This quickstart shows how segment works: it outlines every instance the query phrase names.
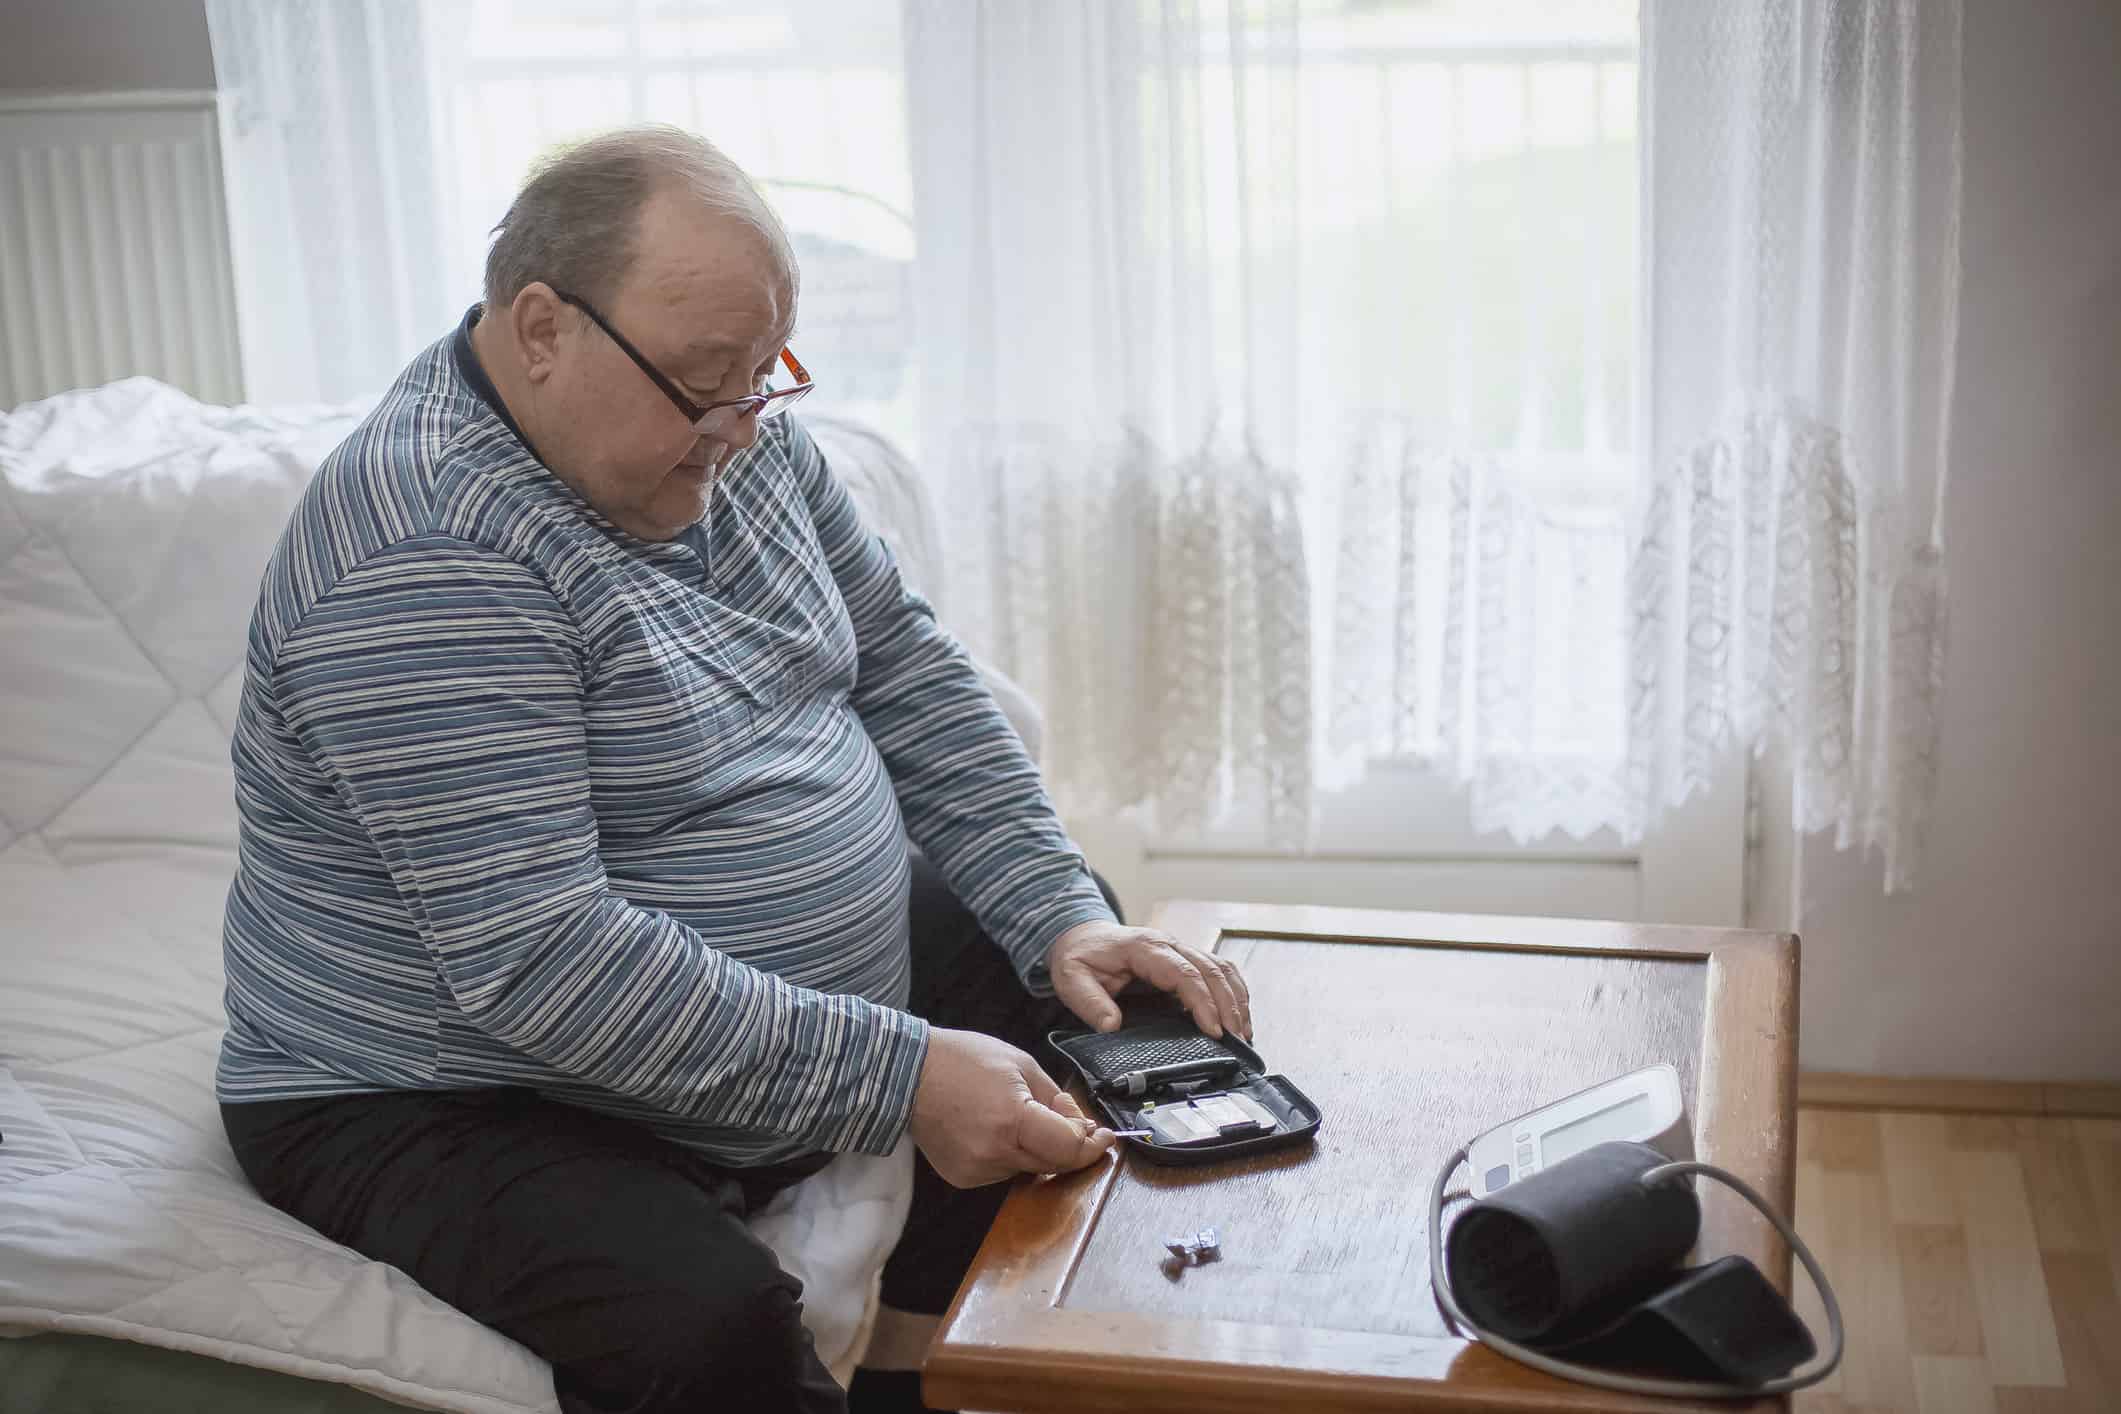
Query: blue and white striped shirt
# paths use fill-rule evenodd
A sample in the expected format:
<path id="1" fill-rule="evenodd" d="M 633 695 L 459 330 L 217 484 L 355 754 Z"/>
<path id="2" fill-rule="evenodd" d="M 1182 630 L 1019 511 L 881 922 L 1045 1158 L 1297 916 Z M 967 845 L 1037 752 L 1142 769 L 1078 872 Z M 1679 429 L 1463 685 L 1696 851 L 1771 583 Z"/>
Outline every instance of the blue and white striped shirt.
<path id="1" fill-rule="evenodd" d="M 462 332 L 422 354 L 313 479 L 270 561 L 250 630 L 247 681 L 233 749 L 243 834 L 225 925 L 228 1024 L 217 1088 L 229 1103 L 382 1090 L 516 1086 L 638 1121 L 722 1163 L 769 1163 L 817 1150 L 887 1152 L 902 1134 L 927 1045 L 927 1024 L 908 1014 L 907 836 L 924 849 L 1036 992 L 1050 994 L 1043 953 L 1066 927 L 1111 916 L 1019 743 L 961 649 L 910 591 L 801 426 L 781 418 L 723 472 L 710 517 L 671 542 L 644 542 L 616 528 L 543 466 L 477 388 Z"/>

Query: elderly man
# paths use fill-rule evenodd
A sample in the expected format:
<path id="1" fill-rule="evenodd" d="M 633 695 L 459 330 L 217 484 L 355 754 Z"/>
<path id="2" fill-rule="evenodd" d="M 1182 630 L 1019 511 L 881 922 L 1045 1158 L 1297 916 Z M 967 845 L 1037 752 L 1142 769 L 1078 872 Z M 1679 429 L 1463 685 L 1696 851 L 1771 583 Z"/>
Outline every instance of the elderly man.
<path id="1" fill-rule="evenodd" d="M 537 171 L 496 230 L 480 307 L 415 361 L 314 479 L 269 565 L 255 614 L 235 756 L 244 835 L 226 920 L 229 1027 L 218 1074 L 225 1123 L 243 1168 L 266 1198 L 546 1357 L 567 1411 L 846 1409 L 800 1323 L 800 1287 L 747 1231 L 745 1216 L 843 1150 L 885 1154 L 909 1133 L 920 1151 L 913 1216 L 884 1274 L 886 1306 L 933 1318 L 951 1296 L 1013 1174 L 1085 1166 L 1112 1145 L 1027 1053 L 1065 1012 L 1109 1029 L 1130 983 L 1173 992 L 1208 1033 L 1251 1031 L 1245 983 L 1234 967 L 1151 931 L 1125 928 L 1053 813 L 1033 766 L 960 648 L 907 588 L 788 406 L 810 387 L 790 350 L 798 277 L 784 232 L 744 175 L 708 143 L 671 129 L 632 129 L 579 145 Z M 862 1373 L 855 1407 L 917 1406 L 912 1379 Z"/>

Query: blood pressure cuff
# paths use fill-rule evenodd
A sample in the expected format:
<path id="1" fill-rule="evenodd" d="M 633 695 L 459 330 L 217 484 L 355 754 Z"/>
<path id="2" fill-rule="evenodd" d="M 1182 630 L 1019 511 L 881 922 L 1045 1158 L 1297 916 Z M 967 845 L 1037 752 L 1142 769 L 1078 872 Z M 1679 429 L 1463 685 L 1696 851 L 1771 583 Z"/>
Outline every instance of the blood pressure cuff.
<path id="1" fill-rule="evenodd" d="M 1564 1343 L 1542 1345 L 1543 1349 L 1572 1360 L 1606 1367 L 1656 1372 L 1678 1378 L 1757 1385 L 1784 1375 L 1816 1355 L 1815 1342 L 1787 1301 L 1749 1259 L 1736 1255 L 1674 1273 L 1604 1330 Z"/>
<path id="2" fill-rule="evenodd" d="M 1126 992 L 1116 998 L 1122 1009 L 1121 1027 L 1107 1034 L 1079 1029 L 1053 1031 L 1048 1038 L 1081 1076 L 1108 1125 L 1117 1130 L 1149 1130 L 1149 1136 L 1120 1141 L 1149 1161 L 1172 1166 L 1209 1163 L 1310 1141 L 1322 1123 L 1321 1110 L 1285 1076 L 1271 1073 L 1253 1047 L 1228 1031 L 1221 1040 L 1204 1034 L 1188 1013 L 1165 996 Z"/>
<path id="3" fill-rule="evenodd" d="M 1641 1181 L 1668 1156 L 1642 1143 L 1604 1143 L 1538 1172 L 1463 1210 L 1447 1236 L 1444 1262 L 1456 1300 L 1473 1322 L 1510 1340 L 1581 1363 L 1752 1385 L 1781 1376 L 1813 1356 L 1815 1343 L 1788 1303 L 1749 1260 L 1734 1255 L 1691 1270 L 1676 1267 L 1699 1237 L 1700 1205 L 1689 1180 Z"/>

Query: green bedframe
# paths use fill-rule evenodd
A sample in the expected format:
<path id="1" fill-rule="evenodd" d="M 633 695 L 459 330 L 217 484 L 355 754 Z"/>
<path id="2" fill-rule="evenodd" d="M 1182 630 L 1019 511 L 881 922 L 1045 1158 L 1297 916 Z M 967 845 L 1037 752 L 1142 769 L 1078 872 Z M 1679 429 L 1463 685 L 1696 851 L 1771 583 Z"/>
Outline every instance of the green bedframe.
<path id="1" fill-rule="evenodd" d="M 0 1340 L 0 1414 L 404 1414 L 406 1407 L 345 1385 L 317 1381 L 132 1342 L 69 1334 L 43 1334 Z"/>

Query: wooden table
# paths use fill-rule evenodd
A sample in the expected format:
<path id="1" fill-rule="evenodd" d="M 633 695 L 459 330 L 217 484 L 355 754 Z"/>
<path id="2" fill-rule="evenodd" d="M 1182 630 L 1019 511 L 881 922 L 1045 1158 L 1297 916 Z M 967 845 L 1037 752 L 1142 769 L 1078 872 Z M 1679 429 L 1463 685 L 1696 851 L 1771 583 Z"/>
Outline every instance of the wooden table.
<path id="1" fill-rule="evenodd" d="M 1319 1104 L 1326 1118 L 1314 1145 L 1196 1169 L 1160 1168 L 1126 1155 L 1062 1177 L 1018 1181 L 955 1300 L 925 1364 L 925 1398 L 936 1407 L 1046 1414 L 1128 1410 L 1180 1414 L 1433 1409 L 1670 1411 L 1687 1405 L 1611 1394 L 1541 1376 L 1447 1333 L 1429 1290 L 1425 1205 L 1438 1165 L 1479 1131 L 1595 1082 L 1661 1060 L 1679 1069 L 1699 1156 L 1735 1170 L 1786 1212 L 1793 1205 L 1797 939 L 1784 934 L 1559 920 L 1186 902 L 1160 908 L 1154 926 L 1241 961 L 1252 989 L 1257 1050 Z M 1744 1252 L 1787 1291 L 1790 1260 L 1770 1228 L 1727 1191 L 1706 1185 L 1700 1259 Z M 1221 1230 L 1222 1261 L 1168 1277 L 1158 1266 L 1165 1234 L 1211 1224 Z M 1701 1408 L 1780 1410 L 1782 1400 Z"/>

